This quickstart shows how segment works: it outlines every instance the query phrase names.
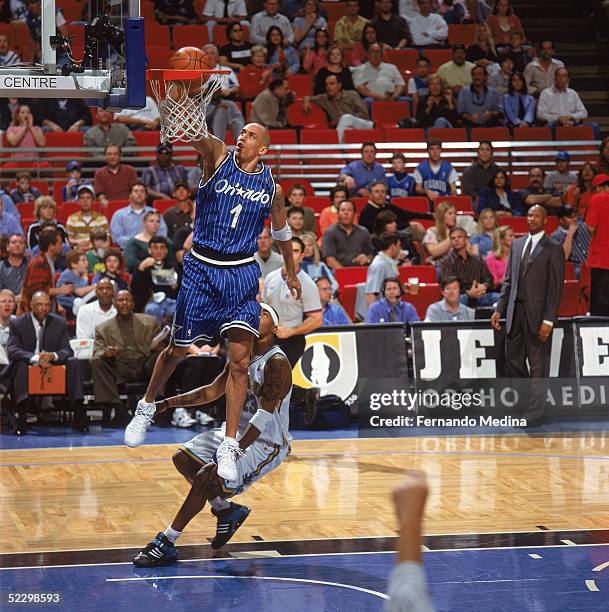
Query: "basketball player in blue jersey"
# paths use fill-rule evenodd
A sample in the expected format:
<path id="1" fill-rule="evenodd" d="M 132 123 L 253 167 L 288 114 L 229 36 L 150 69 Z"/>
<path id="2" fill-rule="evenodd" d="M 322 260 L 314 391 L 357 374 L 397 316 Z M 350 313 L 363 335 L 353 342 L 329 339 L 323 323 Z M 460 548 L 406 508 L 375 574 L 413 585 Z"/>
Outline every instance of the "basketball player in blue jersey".
<path id="1" fill-rule="evenodd" d="M 280 317 L 272 307 L 263 303 L 260 319 L 260 333 L 253 345 L 253 352 L 248 370 L 249 386 L 244 408 L 240 418 L 240 446 L 244 453 L 238 462 L 239 474 L 235 480 L 218 479 L 215 473 L 214 452 L 223 439 L 222 428 L 212 429 L 183 444 L 173 457 L 175 467 L 191 485 L 189 493 L 169 527 L 137 554 L 133 561 L 136 566 L 147 567 L 166 565 L 177 561 L 176 541 L 190 521 L 210 502 L 212 512 L 217 518 L 216 535 L 211 544 L 214 549 L 226 544 L 250 514 L 250 509 L 228 500 L 279 466 L 289 452 L 289 406 L 292 388 L 292 375 L 289 361 L 281 349 L 273 343 Z M 228 365 L 215 381 L 208 385 L 157 403 L 158 413 L 174 407 L 192 406 L 212 402 L 223 395 L 229 371 Z"/>
<path id="2" fill-rule="evenodd" d="M 211 135 L 193 145 L 203 158 L 203 172 L 197 195 L 192 250 L 184 256 L 182 284 L 177 300 L 170 344 L 159 356 L 145 395 L 138 403 L 134 416 L 125 431 L 125 443 L 132 448 L 141 444 L 156 412 L 155 399 L 191 344 L 199 340 L 209 342 L 218 332 L 229 337 L 228 372 L 226 382 L 226 436 L 217 451 L 219 477 L 231 481 L 237 478 L 237 458 L 241 452 L 236 437 L 240 414 L 246 395 L 248 368 L 254 338 L 258 336 L 261 306 L 256 300 L 259 287 L 260 268 L 254 258 L 258 239 L 270 214 L 272 223 L 271 234 L 277 242 L 285 263 L 287 285 L 297 299 L 301 297 L 301 286 L 296 276 L 292 254 L 291 232 L 287 223 L 284 196 L 281 186 L 274 182 L 271 172 L 259 159 L 269 150 L 270 134 L 262 125 L 252 123 L 245 126 L 239 135 L 234 152 L 229 152 L 225 144 Z"/>
<path id="3" fill-rule="evenodd" d="M 429 159 L 419 164 L 415 170 L 414 177 L 417 186 L 416 189 L 417 193 L 427 196 L 432 203 L 442 196 L 457 195 L 456 187 L 456 183 L 458 176 L 453 166 L 448 162 L 441 159 L 442 147 L 442 142 L 438 139 L 430 139 L 427 144 L 427 148 Z"/>

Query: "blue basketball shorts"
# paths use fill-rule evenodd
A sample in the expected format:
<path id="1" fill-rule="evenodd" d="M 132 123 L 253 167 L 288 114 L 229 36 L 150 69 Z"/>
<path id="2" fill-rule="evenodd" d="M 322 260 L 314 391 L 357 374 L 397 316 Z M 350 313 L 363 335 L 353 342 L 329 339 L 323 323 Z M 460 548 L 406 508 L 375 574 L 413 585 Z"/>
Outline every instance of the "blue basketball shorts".
<path id="1" fill-rule="evenodd" d="M 256 299 L 259 289 L 260 269 L 257 262 L 236 266 L 215 266 L 198 259 L 189 252 L 184 256 L 182 282 L 178 296 L 172 330 L 172 340 L 176 346 L 188 346 L 199 339 L 208 342 L 218 333 L 225 334 L 230 328 L 240 328 L 250 331 L 258 338 L 261 308 Z"/>

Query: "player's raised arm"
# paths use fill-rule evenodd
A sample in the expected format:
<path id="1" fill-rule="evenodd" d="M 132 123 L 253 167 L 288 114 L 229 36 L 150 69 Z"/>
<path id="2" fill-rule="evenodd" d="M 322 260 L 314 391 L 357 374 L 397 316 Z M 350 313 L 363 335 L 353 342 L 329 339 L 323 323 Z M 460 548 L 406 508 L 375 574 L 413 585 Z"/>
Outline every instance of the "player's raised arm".
<path id="1" fill-rule="evenodd" d="M 225 395 L 226 383 L 229 372 L 229 364 L 227 363 L 224 369 L 213 382 L 185 393 L 156 402 L 156 414 L 172 408 L 195 406 L 212 402 Z"/>
<path id="2" fill-rule="evenodd" d="M 283 190 L 279 184 L 276 184 L 275 194 L 273 200 L 271 210 L 271 219 L 272 223 L 271 232 L 273 239 L 277 241 L 279 248 L 284 260 L 287 274 L 287 284 L 296 299 L 300 299 L 301 295 L 301 289 L 300 282 L 296 276 L 291 240 L 291 229 L 288 224 Z"/>
<path id="3" fill-rule="evenodd" d="M 228 150 L 226 144 L 210 133 L 207 137 L 193 143 L 193 147 L 200 153 L 203 158 L 202 178 L 202 182 L 206 182 L 211 176 L 219 165 L 225 159 L 228 154 Z"/>

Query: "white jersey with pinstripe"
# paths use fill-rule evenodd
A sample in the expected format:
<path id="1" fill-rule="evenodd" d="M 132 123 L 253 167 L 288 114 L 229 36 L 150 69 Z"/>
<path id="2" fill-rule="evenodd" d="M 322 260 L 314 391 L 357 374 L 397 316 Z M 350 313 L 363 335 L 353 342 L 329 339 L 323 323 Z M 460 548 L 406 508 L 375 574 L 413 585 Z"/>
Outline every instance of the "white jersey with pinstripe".
<path id="1" fill-rule="evenodd" d="M 237 462 L 238 480 L 226 482 L 223 487 L 224 492 L 231 496 L 241 493 L 251 484 L 280 465 L 289 451 L 289 407 L 292 389 L 273 413 L 273 418 L 265 430 L 244 452 Z M 274 346 L 264 354 L 252 360 L 248 370 L 248 390 L 239 421 L 239 434 L 242 435 L 247 427 L 251 418 L 261 406 L 260 392 L 264 383 L 264 370 L 270 358 L 278 354 L 286 356 L 278 346 Z M 218 446 L 224 438 L 225 423 L 221 428 L 212 429 L 184 443 L 181 448 L 191 457 L 203 465 L 211 461 Z"/>

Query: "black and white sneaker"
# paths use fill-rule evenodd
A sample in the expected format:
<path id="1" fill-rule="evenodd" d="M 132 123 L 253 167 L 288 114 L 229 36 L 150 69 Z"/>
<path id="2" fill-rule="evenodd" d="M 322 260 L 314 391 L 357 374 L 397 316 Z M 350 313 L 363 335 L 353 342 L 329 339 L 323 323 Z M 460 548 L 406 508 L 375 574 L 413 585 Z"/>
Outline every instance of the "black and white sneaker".
<path id="1" fill-rule="evenodd" d="M 174 543 L 171 542 L 163 532 L 160 532 L 153 541 L 148 544 L 143 550 L 139 552 L 133 560 L 134 565 L 140 567 L 156 567 L 171 564 L 177 562 L 177 551 Z"/>
<path id="2" fill-rule="evenodd" d="M 252 510 L 245 506 L 230 502 L 230 507 L 217 513 L 212 507 L 212 514 L 217 517 L 217 524 L 216 535 L 211 544 L 211 548 L 216 549 L 222 547 L 229 541 L 249 515 Z"/>

